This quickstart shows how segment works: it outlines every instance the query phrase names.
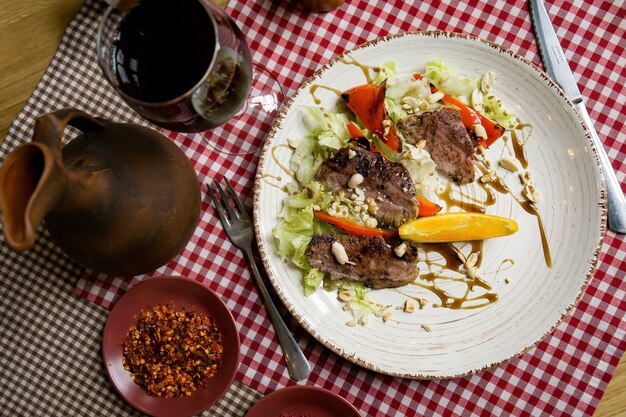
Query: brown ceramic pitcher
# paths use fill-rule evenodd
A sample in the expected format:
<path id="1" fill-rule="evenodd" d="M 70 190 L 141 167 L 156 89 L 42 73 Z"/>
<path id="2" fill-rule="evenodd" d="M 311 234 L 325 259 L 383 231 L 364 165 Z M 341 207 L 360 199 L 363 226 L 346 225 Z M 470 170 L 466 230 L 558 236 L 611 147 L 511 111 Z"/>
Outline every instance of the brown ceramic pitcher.
<path id="1" fill-rule="evenodd" d="M 94 118 L 79 110 L 63 109 L 41 117 L 36 121 L 33 141 L 20 146 L 10 153 L 0 171 L 0 208 L 4 216 L 6 242 L 13 250 L 24 251 L 34 244 L 38 227 L 43 222 L 58 246 L 79 263 L 100 272 L 118 275 L 136 275 L 156 269 L 178 254 L 188 242 L 198 222 L 200 210 L 200 189 L 195 171 L 182 151 L 171 141 L 156 131 L 136 125 L 110 122 Z M 83 133 L 62 147 L 63 134 L 67 124 L 79 129 Z"/>

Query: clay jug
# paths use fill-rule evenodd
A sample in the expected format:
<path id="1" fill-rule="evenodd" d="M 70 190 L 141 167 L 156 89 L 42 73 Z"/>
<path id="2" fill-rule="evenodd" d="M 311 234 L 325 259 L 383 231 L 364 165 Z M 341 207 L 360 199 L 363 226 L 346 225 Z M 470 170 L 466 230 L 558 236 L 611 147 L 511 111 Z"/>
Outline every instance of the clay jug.
<path id="1" fill-rule="evenodd" d="M 6 242 L 14 251 L 24 251 L 34 244 L 38 227 L 43 223 L 58 246 L 80 264 L 103 273 L 119 275 L 136 275 L 156 269 L 178 254 L 186 245 L 197 225 L 200 211 L 200 189 L 196 173 L 184 154 L 173 142 L 154 130 L 131 124 L 116 123 L 94 118 L 79 110 L 65 109 L 42 116 L 36 121 L 33 141 L 20 146 L 9 154 L 0 171 L 0 208 L 4 216 Z M 62 137 L 68 124 L 83 132 L 62 148 Z"/>

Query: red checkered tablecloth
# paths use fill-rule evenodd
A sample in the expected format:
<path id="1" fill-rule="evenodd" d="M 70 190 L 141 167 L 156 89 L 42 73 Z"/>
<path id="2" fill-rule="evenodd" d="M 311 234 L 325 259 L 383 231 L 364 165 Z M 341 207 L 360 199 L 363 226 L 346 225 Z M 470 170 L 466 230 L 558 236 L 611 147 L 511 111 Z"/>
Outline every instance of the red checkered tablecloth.
<path id="1" fill-rule="evenodd" d="M 324 387 L 343 396 L 367 416 L 432 415 L 552 415 L 577 416 L 592 415 L 626 346 L 626 244 L 624 237 L 608 232 L 602 248 L 598 270 L 577 307 L 543 342 L 525 354 L 500 367 L 465 378 L 433 381 L 404 380 L 375 373 L 354 365 L 323 347 L 282 310 L 299 343 L 313 364 L 313 371 L 306 383 Z M 442 30 L 471 34 L 497 43 L 541 65 L 526 1 L 383 1 L 347 0 L 340 8 L 325 14 L 310 14 L 298 8 L 294 0 L 231 0 L 227 10 L 246 35 L 255 60 L 273 71 L 289 96 L 320 66 L 347 49 L 380 36 L 416 30 Z M 109 309 L 121 294 L 138 282 L 154 275 L 183 275 L 204 283 L 222 296 L 238 323 L 242 340 L 242 364 L 236 377 L 240 383 L 264 394 L 294 383 L 289 379 L 274 332 L 241 253 L 229 242 L 205 195 L 199 226 L 185 250 L 167 265 L 148 275 L 135 277 L 110 277 L 87 271 L 82 273 L 75 289 L 76 294 Z M 626 4 L 608 1 L 581 2 L 549 1 L 546 5 L 571 66 L 621 184 L 626 184 L 626 134 L 623 116 L 626 112 Z M 96 65 L 94 47 L 96 20 L 105 5 L 95 0 L 87 2 L 69 28 L 58 52 L 29 105 L 14 124 L 2 149 L 2 154 L 29 135 L 34 116 L 65 106 L 75 106 L 104 117 L 143 123 L 109 88 Z M 189 156 L 202 182 L 222 177 L 230 178 L 250 208 L 256 156 L 236 157 L 221 155 L 205 145 L 202 135 L 165 132 Z M 63 258 L 45 234 L 36 253 Z M 62 91 L 55 87 L 69 78 L 77 80 Z M 209 135 L 245 134 L 218 130 Z M 65 259 L 60 263 L 80 271 L 71 261 Z"/>

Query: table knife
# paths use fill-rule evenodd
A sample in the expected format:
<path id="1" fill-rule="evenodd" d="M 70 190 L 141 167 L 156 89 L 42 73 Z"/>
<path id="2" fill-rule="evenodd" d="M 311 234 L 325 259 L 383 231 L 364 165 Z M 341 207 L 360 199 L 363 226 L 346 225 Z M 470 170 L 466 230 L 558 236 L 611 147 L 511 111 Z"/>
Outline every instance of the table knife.
<path id="1" fill-rule="evenodd" d="M 566 59 L 548 15 L 543 0 L 529 0 L 531 18 L 538 43 L 540 54 L 548 75 L 559 84 L 567 96 L 573 103 L 587 129 L 598 152 L 599 158 L 605 174 L 608 197 L 608 224 L 610 229 L 621 234 L 626 233 L 626 200 L 604 147 L 594 127 L 575 79 Z"/>

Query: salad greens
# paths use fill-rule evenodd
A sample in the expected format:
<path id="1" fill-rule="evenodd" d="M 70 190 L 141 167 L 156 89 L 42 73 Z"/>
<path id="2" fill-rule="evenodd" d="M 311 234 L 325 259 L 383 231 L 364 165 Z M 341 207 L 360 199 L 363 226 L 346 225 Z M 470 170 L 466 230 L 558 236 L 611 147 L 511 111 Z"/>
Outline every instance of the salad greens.
<path id="1" fill-rule="evenodd" d="M 313 207 L 324 209 L 328 207 L 332 201 L 332 193 L 323 189 L 322 185 L 316 181 L 311 181 L 299 191 L 289 195 L 284 201 L 284 206 L 280 214 L 281 219 L 273 233 L 278 243 L 278 252 L 292 261 L 296 266 L 302 270 L 304 275 L 303 282 L 306 296 L 310 294 L 318 288 L 323 278 L 323 273 L 317 269 L 311 267 L 305 254 L 309 242 L 314 235 L 334 230 L 333 227 L 324 222 L 318 222 L 314 220 Z"/>
<path id="2" fill-rule="evenodd" d="M 302 109 L 307 135 L 295 144 L 290 139 L 289 144 L 295 148 L 289 165 L 297 180 L 287 186 L 288 194 L 284 201 L 284 206 L 279 216 L 280 220 L 273 233 L 278 242 L 278 253 L 290 260 L 302 271 L 304 292 L 307 296 L 317 290 L 324 283 L 324 274 L 320 269 L 312 268 L 305 253 L 311 239 L 314 235 L 326 232 L 341 233 L 335 227 L 315 219 L 313 211 L 326 211 L 329 207 L 344 206 L 343 215 L 354 222 L 362 222 L 352 209 L 354 202 L 345 196 L 332 193 L 313 178 L 317 169 L 331 154 L 347 144 L 352 139 L 346 125 L 351 121 L 358 122 L 352 113 L 340 102 L 336 109 L 331 110 L 318 107 L 307 107 Z M 473 100 L 482 100 L 481 107 L 483 114 L 506 128 L 513 128 L 517 122 L 515 116 L 502 107 L 502 103 L 491 94 L 476 94 L 481 88 L 482 77 L 468 78 L 457 74 L 439 59 L 428 62 L 421 77 L 397 77 L 397 68 L 395 62 L 388 61 L 381 64 L 373 83 L 377 85 L 387 80 L 385 104 L 394 123 L 407 116 L 407 104 L 411 104 L 411 115 L 434 111 L 444 106 L 437 100 L 432 100 L 430 83 L 441 91 L 469 104 Z M 430 199 L 434 198 L 437 185 L 434 162 L 423 148 L 403 143 L 402 162 L 410 173 L 419 194 Z M 369 293 L 370 289 L 359 283 L 343 281 L 331 285 L 337 288 L 340 300 L 344 301 L 344 309 L 352 311 L 358 321 L 371 312 L 381 317 L 387 307 L 379 304 Z M 375 137 L 359 123 L 360 130 L 370 139 Z"/>
<path id="3" fill-rule="evenodd" d="M 475 89 L 480 88 L 481 77 L 469 78 L 456 74 L 452 69 L 447 66 L 443 60 L 439 59 L 429 61 L 426 65 L 423 76 L 429 80 L 439 89 L 449 94 L 458 98 L 462 97 L 467 100 Z"/>

